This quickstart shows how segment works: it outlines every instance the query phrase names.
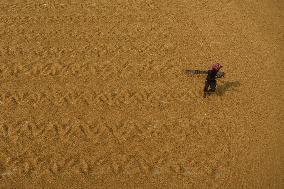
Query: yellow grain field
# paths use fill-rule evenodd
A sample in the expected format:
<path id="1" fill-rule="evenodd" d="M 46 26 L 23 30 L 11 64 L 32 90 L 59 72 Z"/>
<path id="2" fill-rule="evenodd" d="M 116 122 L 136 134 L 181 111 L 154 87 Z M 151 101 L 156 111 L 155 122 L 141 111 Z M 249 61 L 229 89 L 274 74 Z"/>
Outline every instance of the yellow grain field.
<path id="1" fill-rule="evenodd" d="M 114 1 L 108 0 L 0 0 L 0 188 L 103 188 L 124 189 L 128 188 L 213 189 L 225 188 L 278 189 L 283 188 L 283 117 L 284 2 L 280 0 L 239 1 L 235 0 L 118 0 Z M 218 80 L 217 93 L 205 99 L 202 95 L 204 76 L 193 77 L 184 73 L 186 69 L 207 69 L 214 63 L 222 63 L 226 77 Z"/>

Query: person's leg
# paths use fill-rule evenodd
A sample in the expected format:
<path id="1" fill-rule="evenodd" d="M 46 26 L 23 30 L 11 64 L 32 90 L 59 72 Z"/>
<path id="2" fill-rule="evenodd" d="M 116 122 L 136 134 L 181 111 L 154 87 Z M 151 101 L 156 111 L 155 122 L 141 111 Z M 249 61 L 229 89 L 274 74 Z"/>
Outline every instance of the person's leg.
<path id="1" fill-rule="evenodd" d="M 208 92 L 209 83 L 206 79 L 205 83 L 204 92 L 204 97 L 206 97 L 206 93 Z"/>
<path id="2" fill-rule="evenodd" d="M 216 80 L 212 80 L 210 83 L 210 90 L 208 91 L 212 92 L 215 92 L 216 88 Z"/>

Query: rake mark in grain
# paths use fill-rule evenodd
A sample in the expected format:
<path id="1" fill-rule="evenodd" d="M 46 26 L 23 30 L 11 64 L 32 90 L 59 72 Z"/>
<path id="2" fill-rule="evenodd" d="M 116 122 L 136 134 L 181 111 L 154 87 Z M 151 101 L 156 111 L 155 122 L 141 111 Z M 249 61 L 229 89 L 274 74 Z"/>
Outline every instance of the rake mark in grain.
<path id="1" fill-rule="evenodd" d="M 185 102 L 190 101 L 198 95 L 189 92 L 183 91 L 178 91 L 175 93 L 172 91 L 164 91 L 163 94 L 167 94 L 167 98 L 163 95 L 154 91 L 143 89 L 138 91 L 122 90 L 118 92 L 114 93 L 110 90 L 104 91 L 103 92 L 91 91 L 89 93 L 85 93 L 74 90 L 65 91 L 61 90 L 48 92 L 49 93 L 37 92 L 34 91 L 30 92 L 19 92 L 12 93 L 8 91 L 2 95 L 2 105 L 8 105 L 11 103 L 15 103 L 15 105 L 29 106 L 31 105 L 35 107 L 40 105 L 44 103 L 50 104 L 58 106 L 71 105 L 83 105 L 105 104 L 109 106 L 117 106 L 121 104 L 148 104 L 150 103 L 155 104 L 163 102 L 165 103 L 169 103 L 175 100 Z"/>
<path id="2" fill-rule="evenodd" d="M 100 124 L 99 127 L 97 124 L 81 122 L 77 120 L 67 120 L 61 123 L 50 123 L 56 125 L 60 132 L 58 132 L 60 136 L 64 136 L 68 139 L 71 134 L 79 135 L 81 133 L 75 132 L 79 129 L 86 128 L 90 128 L 90 132 L 92 132 L 97 136 L 102 135 L 103 128 L 112 128 L 107 131 L 110 132 L 113 127 L 113 135 L 121 142 L 128 141 L 137 136 L 137 126 L 142 122 L 137 120 L 131 120 L 125 119 L 118 123 L 114 127 L 107 126 L 107 124 L 104 126 Z M 130 175 L 137 174 L 144 174 L 149 171 L 153 173 L 155 166 L 148 164 L 141 160 L 138 161 L 137 157 L 132 156 L 127 158 L 121 165 L 119 161 L 109 162 L 106 157 L 102 160 L 103 166 L 111 168 L 114 174 L 126 174 Z M 78 171 L 82 173 L 87 174 L 92 170 L 96 170 L 94 168 L 95 165 L 85 160 L 77 161 L 75 160 L 65 161 L 64 165 L 62 165 L 55 159 L 48 164 L 53 175 L 60 174 L 64 171 Z M 167 159 L 167 155 L 164 154 L 156 158 L 156 163 L 159 174 L 169 172 L 176 174 L 186 174 L 187 168 L 182 160 L 178 160 L 174 163 Z M 31 120 L 27 121 L 24 120 L 17 122 L 18 128 L 21 128 L 21 131 L 21 132 L 30 134 L 31 131 L 35 137 L 37 123 Z M 156 123 L 156 122 L 149 121 L 144 123 L 150 129 L 141 129 L 137 137 L 142 137 L 147 135 L 147 133 L 156 133 L 161 129 L 157 126 L 158 129 L 153 129 Z M 186 127 L 183 125 L 188 125 L 186 120 L 176 123 L 175 122 L 169 123 L 165 123 L 166 126 L 172 127 L 174 125 L 181 128 Z M 22 166 L 25 171 L 23 172 L 34 172 L 31 170 L 28 171 L 27 164 L 23 163 Z M 202 174 L 209 174 L 210 170 L 205 166 Z M 44 171 L 39 169 L 35 164 L 35 168 L 39 173 Z M 82 131 L 87 135 L 89 129 Z M 54 132 L 55 129 L 54 125 L 50 129 Z M 22 129 L 23 128 L 28 128 L 29 125 L 32 130 L 26 129 Z M 103 173 L 108 171 L 99 170 Z M 217 130 L 217 134 L 222 131 Z M 46 128 L 43 132 L 47 132 Z M 30 163 L 29 167 L 33 167 Z M 42 124 L 47 125 L 48 123 Z M 149 135 L 154 136 L 153 134 Z M 69 132 L 69 134 L 65 133 Z M 21 126 L 24 125 L 25 127 Z"/>
<path id="3" fill-rule="evenodd" d="M 112 61 L 101 62 L 97 62 L 78 64 L 70 63 L 66 64 L 62 64 L 58 62 L 52 63 L 35 63 L 33 62 L 26 65 L 23 65 L 19 63 L 15 63 L 9 66 L 0 63 L 1 69 L 0 76 L 8 78 L 17 78 L 29 76 L 44 77 L 48 76 L 53 77 L 55 76 L 60 77 L 79 75 L 86 74 L 95 76 L 104 80 L 110 79 L 114 76 L 119 78 L 123 77 L 128 77 L 132 73 L 146 74 L 145 76 L 149 75 L 150 78 L 154 75 L 164 75 L 170 72 L 174 69 L 173 65 L 169 65 L 164 63 L 155 62 L 155 64 L 150 64 L 150 68 L 148 62 L 144 63 L 142 67 L 140 66 L 134 67 L 131 62 L 127 62 L 123 64 L 117 64 Z"/>

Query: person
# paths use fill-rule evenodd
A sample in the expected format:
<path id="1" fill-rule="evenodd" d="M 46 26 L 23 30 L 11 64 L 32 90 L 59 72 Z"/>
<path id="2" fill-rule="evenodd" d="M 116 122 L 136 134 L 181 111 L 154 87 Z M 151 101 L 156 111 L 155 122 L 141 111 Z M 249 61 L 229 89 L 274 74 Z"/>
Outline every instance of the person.
<path id="1" fill-rule="evenodd" d="M 204 99 L 208 93 L 209 96 L 211 92 L 215 92 L 217 83 L 216 82 L 216 76 L 219 71 L 223 66 L 218 63 L 217 64 L 213 64 L 211 69 L 207 71 L 207 77 L 205 81 L 204 94 Z M 210 89 L 208 91 L 208 89 L 210 85 Z"/>

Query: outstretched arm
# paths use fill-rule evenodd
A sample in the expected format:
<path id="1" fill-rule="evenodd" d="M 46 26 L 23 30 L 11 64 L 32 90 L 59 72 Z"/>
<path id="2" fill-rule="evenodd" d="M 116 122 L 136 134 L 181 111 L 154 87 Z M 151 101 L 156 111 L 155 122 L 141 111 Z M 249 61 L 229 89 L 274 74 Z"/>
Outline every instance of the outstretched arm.
<path id="1" fill-rule="evenodd" d="M 220 78 L 225 76 L 225 73 L 223 72 L 218 72 L 216 76 L 216 78 Z"/>

